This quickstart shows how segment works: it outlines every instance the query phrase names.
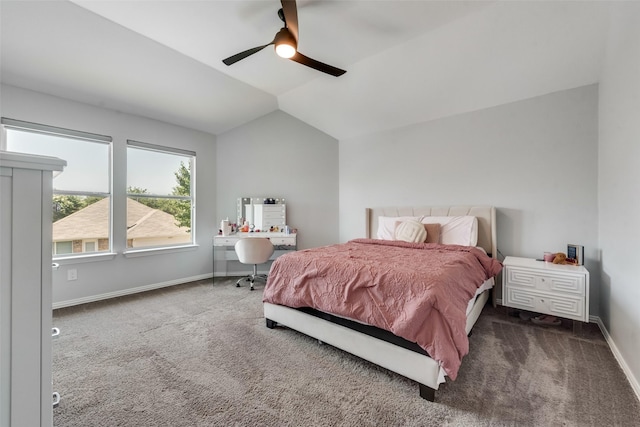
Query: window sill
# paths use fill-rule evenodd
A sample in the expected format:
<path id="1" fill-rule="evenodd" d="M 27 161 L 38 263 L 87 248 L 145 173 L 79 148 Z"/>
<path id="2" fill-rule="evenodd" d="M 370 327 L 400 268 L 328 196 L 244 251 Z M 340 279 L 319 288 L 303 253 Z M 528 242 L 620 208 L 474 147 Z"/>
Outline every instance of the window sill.
<path id="1" fill-rule="evenodd" d="M 117 254 L 112 252 L 107 253 L 103 253 L 87 255 L 82 255 L 65 257 L 53 258 L 53 263 L 60 265 L 70 265 L 74 264 L 94 262 L 107 261 L 113 260 Z"/>
<path id="2" fill-rule="evenodd" d="M 157 248 L 139 249 L 134 249 L 123 252 L 123 254 L 126 258 L 130 258 L 163 254 L 172 253 L 176 253 L 197 250 L 200 246 L 195 244 L 193 245 L 177 246 Z"/>

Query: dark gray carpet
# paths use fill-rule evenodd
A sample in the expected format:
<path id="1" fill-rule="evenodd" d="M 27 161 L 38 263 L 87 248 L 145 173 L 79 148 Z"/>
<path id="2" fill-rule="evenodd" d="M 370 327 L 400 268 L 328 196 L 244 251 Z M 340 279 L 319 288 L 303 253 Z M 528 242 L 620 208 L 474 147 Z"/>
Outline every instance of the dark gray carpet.
<path id="1" fill-rule="evenodd" d="M 61 405 L 54 410 L 54 426 L 438 426 L 443 425 L 496 426 L 640 426 L 640 404 L 595 324 L 586 325 L 579 336 L 573 335 L 569 323 L 556 327 L 541 327 L 486 306 L 470 338 L 470 354 L 465 358 L 457 380 L 440 386 L 435 403 L 420 399 L 416 383 L 286 328 L 266 329 L 261 306 L 262 284 L 252 292 L 246 287 L 236 288 L 234 280 L 216 280 L 213 287 L 210 280 L 54 311 L 54 324 L 62 333 L 53 343 L 53 368 L 54 390 L 61 393 Z"/>

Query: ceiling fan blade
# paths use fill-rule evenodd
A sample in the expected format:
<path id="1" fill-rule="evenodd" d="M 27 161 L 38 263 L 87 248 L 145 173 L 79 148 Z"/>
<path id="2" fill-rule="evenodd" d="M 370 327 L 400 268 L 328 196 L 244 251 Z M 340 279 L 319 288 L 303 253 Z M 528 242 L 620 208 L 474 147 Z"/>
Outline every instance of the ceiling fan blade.
<path id="1" fill-rule="evenodd" d="M 307 66 L 317 70 L 331 75 L 337 77 L 343 75 L 347 71 L 329 65 L 318 61 L 308 57 L 298 52 L 290 59 L 291 60 Z"/>
<path id="2" fill-rule="evenodd" d="M 298 21 L 296 1 L 294 0 L 281 0 L 282 9 L 284 14 L 285 20 L 285 25 L 289 30 L 292 33 L 297 43 L 298 39 Z"/>
<path id="3" fill-rule="evenodd" d="M 256 47 L 239 53 L 229 57 L 221 61 L 228 66 L 229 66 L 243 59 L 260 51 L 266 47 L 273 44 L 273 40 L 272 42 L 265 45 Z"/>

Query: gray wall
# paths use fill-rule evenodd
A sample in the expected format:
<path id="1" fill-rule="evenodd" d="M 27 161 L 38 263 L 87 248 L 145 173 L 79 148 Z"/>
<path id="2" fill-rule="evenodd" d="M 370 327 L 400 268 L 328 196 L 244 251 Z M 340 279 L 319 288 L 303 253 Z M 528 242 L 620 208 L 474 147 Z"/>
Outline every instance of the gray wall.
<path id="1" fill-rule="evenodd" d="M 640 294 L 640 264 L 638 260 L 638 243 L 640 239 L 640 95 L 640 4 L 627 3 L 623 5 L 616 4 L 612 16 L 606 57 L 600 87 L 599 195 L 599 226 L 602 267 L 600 271 L 602 285 L 600 294 L 601 318 L 609 334 L 613 350 L 628 376 L 635 378 L 634 386 L 636 393 L 640 397 Z"/>
<path id="2" fill-rule="evenodd" d="M 340 141 L 340 240 L 364 236 L 364 208 L 374 206 L 405 205 L 423 205 L 427 206 L 480 204 L 497 206 L 498 247 L 501 254 L 540 258 L 544 251 L 566 251 L 568 243 L 584 245 L 586 266 L 594 272 L 598 257 L 597 202 L 598 87 L 591 85 L 483 110 L 347 140 Z M 598 315 L 599 284 L 597 278 L 591 282 L 591 314 Z"/>
<path id="3" fill-rule="evenodd" d="M 276 111 L 224 134 L 219 135 L 217 139 L 218 146 L 216 167 L 218 208 L 214 219 L 217 224 L 227 217 L 231 220 L 236 218 L 236 201 L 238 197 L 284 197 L 287 203 L 287 221 L 289 225 L 298 229 L 298 248 L 316 247 L 338 242 L 338 141 L 322 132 L 281 111 Z"/>
<path id="4" fill-rule="evenodd" d="M 3 85 L 1 89 L 0 115 L 16 119 L 83 131 L 112 136 L 114 213 L 114 251 L 118 253 L 112 258 L 60 261 L 62 267 L 53 273 L 53 296 L 54 306 L 87 301 L 128 293 L 133 289 L 140 290 L 193 280 L 210 276 L 212 271 L 212 239 L 214 223 L 210 220 L 215 216 L 215 170 L 209 166 L 216 163 L 215 136 L 140 117 L 120 113 L 9 86 Z M 170 147 L 179 147 L 197 152 L 196 181 L 197 190 L 196 237 L 198 247 L 185 251 L 162 253 L 127 259 L 122 253 L 126 246 L 126 208 L 125 202 L 126 182 L 126 139 L 132 139 Z M 77 281 L 67 281 L 68 268 L 77 269 Z"/>

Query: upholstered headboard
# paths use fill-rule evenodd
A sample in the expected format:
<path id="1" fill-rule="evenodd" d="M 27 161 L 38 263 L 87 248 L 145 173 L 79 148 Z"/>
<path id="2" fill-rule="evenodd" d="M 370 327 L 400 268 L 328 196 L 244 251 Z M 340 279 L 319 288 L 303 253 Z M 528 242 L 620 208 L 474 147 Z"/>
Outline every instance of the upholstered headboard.
<path id="1" fill-rule="evenodd" d="M 388 217 L 407 216 L 475 216 L 478 220 L 478 240 L 477 245 L 481 247 L 494 258 L 498 258 L 496 230 L 496 216 L 495 207 L 491 206 L 454 206 L 428 207 L 388 207 L 366 208 L 366 237 L 371 238 L 376 238 L 378 227 L 378 216 L 384 216 Z"/>

